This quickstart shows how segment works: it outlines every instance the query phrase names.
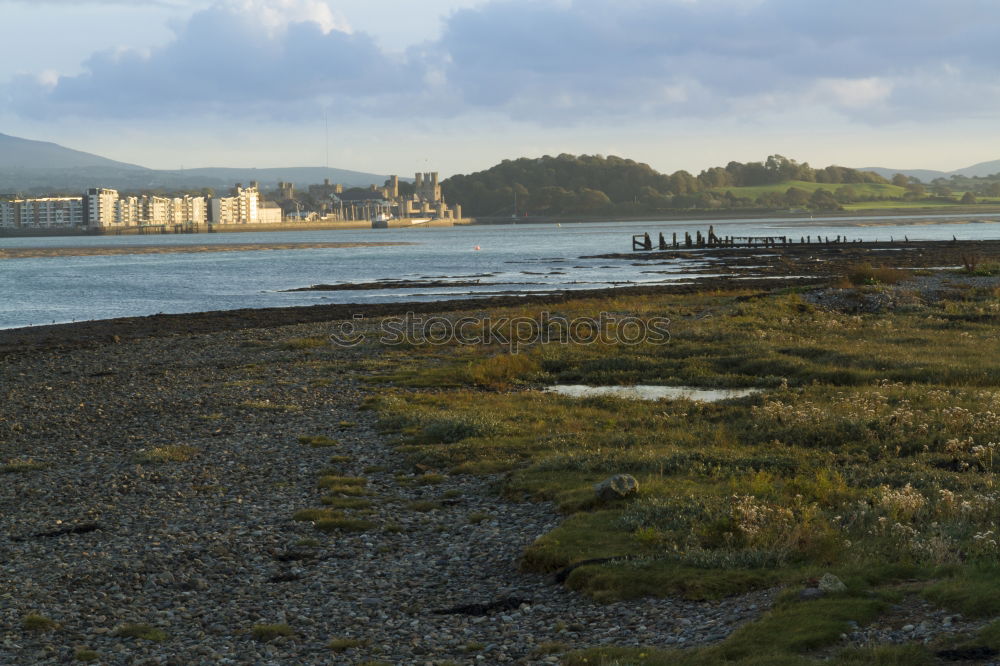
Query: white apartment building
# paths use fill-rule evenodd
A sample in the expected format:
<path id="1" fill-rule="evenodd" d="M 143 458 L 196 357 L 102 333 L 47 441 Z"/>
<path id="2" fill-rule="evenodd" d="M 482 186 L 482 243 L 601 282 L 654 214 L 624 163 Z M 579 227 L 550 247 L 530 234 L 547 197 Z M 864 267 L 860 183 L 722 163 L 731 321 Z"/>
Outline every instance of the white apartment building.
<path id="1" fill-rule="evenodd" d="M 0 228 L 15 228 L 17 219 L 15 211 L 15 205 L 14 201 L 0 201 Z"/>
<path id="2" fill-rule="evenodd" d="M 46 197 L 48 198 L 20 199 L 0 202 L 0 228 L 65 229 L 84 226 L 84 201 L 82 197 Z"/>
<path id="3" fill-rule="evenodd" d="M 144 195 L 140 197 L 132 196 L 118 198 L 114 208 L 114 224 L 118 226 L 131 227 L 149 225 L 204 224 L 207 220 L 207 205 L 204 197 L 193 197 L 189 196 L 170 198 Z"/>
<path id="4" fill-rule="evenodd" d="M 115 206 L 119 198 L 119 194 L 116 190 L 100 188 L 90 188 L 87 193 L 85 200 L 87 220 L 87 225 L 92 228 L 100 228 L 118 226 L 115 222 Z"/>
<path id="5" fill-rule="evenodd" d="M 215 224 L 256 224 L 261 223 L 259 212 L 260 200 L 259 191 L 256 183 L 252 183 L 250 187 L 245 189 L 239 184 L 234 189 L 233 197 L 219 197 L 211 199 L 211 221 Z"/>

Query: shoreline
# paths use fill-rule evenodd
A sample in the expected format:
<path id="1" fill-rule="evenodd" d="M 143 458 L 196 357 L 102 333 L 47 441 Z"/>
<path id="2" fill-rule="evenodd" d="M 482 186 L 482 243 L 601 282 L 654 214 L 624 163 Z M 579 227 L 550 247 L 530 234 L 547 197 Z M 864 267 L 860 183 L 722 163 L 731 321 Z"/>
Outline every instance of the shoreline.
<path id="1" fill-rule="evenodd" d="M 192 245 L 136 245 L 115 247 L 111 246 L 42 248 L 0 248 L 0 260 L 7 259 L 88 256 L 138 255 L 145 254 L 168 254 L 218 252 L 233 252 L 338 248 L 381 247 L 415 245 L 419 243 L 401 242 L 373 242 L 283 243 L 267 244 L 239 243 Z"/>
<path id="2" fill-rule="evenodd" d="M 624 253 L 601 256 L 648 262 L 653 265 L 666 259 L 704 257 L 710 264 L 705 271 L 730 273 L 728 277 L 702 277 L 689 281 L 548 292 L 524 292 L 476 298 L 451 298 L 434 301 L 404 301 L 389 303 L 337 303 L 283 307 L 249 308 L 129 317 L 0 329 L 0 357 L 53 348 L 68 349 L 119 342 L 124 339 L 207 333 L 345 320 L 357 317 L 370 318 L 508 307 L 512 306 L 558 304 L 574 300 L 601 298 L 624 292 L 640 295 L 671 294 L 739 288 L 770 289 L 803 287 L 825 283 L 842 276 L 853 266 L 867 262 L 876 265 L 888 263 L 901 267 L 924 268 L 962 265 L 964 257 L 974 254 L 981 262 L 1000 261 L 1000 240 L 994 241 L 916 241 L 908 243 L 870 243 L 822 246 L 794 245 L 772 248 L 716 248 L 704 251 L 678 250 Z"/>
<path id="3" fill-rule="evenodd" d="M 515 226 L 519 224 L 540 224 L 545 225 L 570 224 L 652 222 L 675 223 L 689 221 L 694 224 L 727 220 L 738 221 L 767 220 L 805 220 L 807 215 L 810 222 L 828 221 L 831 226 L 896 226 L 909 223 L 917 224 L 952 217 L 1000 216 L 1000 206 L 957 206 L 951 207 L 894 208 L 833 211 L 786 211 L 704 210 L 636 215 L 556 216 L 531 216 L 515 218 L 466 218 L 439 220 L 414 225 L 390 224 L 388 230 L 411 229 L 434 229 L 479 226 Z M 166 236 L 229 233 L 320 231 L 370 231 L 377 232 L 387 230 L 372 227 L 370 221 L 228 225 L 217 225 L 209 229 L 200 225 L 192 232 L 141 233 L 138 228 L 97 230 L 83 229 L 41 229 L 26 231 L 19 229 L 0 229 L 0 238 L 114 237 L 119 236 Z M 869 218 L 879 220 L 873 224 L 844 222 L 840 225 L 835 222 L 846 218 Z M 984 223 L 990 220 L 968 220 L 967 223 Z"/>

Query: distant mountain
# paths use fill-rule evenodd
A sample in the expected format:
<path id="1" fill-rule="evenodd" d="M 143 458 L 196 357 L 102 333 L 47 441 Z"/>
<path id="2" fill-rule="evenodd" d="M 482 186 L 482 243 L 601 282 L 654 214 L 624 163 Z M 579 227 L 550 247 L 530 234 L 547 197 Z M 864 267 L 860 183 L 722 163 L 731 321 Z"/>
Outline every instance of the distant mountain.
<path id="1" fill-rule="evenodd" d="M 994 160 L 992 161 L 984 162 L 962 169 L 949 173 L 949 175 L 959 175 L 969 177 L 981 177 L 988 176 L 1000 173 L 1000 160 Z"/>
<path id="2" fill-rule="evenodd" d="M 938 178 L 949 178 L 954 175 L 969 177 L 982 177 L 994 175 L 1000 172 L 1000 159 L 977 164 L 972 166 L 948 172 L 932 170 L 912 169 L 891 169 L 879 167 L 869 167 L 861 170 L 872 171 L 886 178 L 890 178 L 897 173 L 901 173 L 907 176 L 918 178 L 924 183 L 928 183 Z"/>
<path id="3" fill-rule="evenodd" d="M 366 187 L 372 184 L 382 185 L 388 176 L 355 171 L 317 167 L 271 168 L 259 169 L 231 168 L 204 168 L 181 170 L 154 170 L 63 147 L 53 143 L 31 140 L 0 134 L 0 193 L 42 194 L 47 193 L 78 193 L 90 187 L 108 187 L 125 191 L 162 189 L 169 191 L 211 188 L 221 192 L 238 183 L 245 185 L 257 180 L 263 189 L 274 189 L 279 181 L 291 182 L 300 188 L 328 180 L 350 187 Z"/>
<path id="4" fill-rule="evenodd" d="M 0 134 L 0 170 L 29 169 L 70 169 L 96 167 L 130 170 L 144 170 L 143 167 L 115 161 L 85 152 L 69 149 L 53 143 L 31 140 Z"/>

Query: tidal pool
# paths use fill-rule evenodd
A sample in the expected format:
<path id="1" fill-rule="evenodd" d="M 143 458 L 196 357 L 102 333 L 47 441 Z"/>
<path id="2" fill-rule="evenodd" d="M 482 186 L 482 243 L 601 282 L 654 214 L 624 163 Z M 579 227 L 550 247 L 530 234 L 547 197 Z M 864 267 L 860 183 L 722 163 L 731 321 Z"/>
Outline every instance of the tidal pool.
<path id="1" fill-rule="evenodd" d="M 645 385 L 621 386 L 558 385 L 549 387 L 544 391 L 574 398 L 580 398 L 600 396 L 608 396 L 639 400 L 654 401 L 664 399 L 684 399 L 705 402 L 714 402 L 727 399 L 744 397 L 760 392 L 760 389 L 699 389 L 694 387 Z"/>

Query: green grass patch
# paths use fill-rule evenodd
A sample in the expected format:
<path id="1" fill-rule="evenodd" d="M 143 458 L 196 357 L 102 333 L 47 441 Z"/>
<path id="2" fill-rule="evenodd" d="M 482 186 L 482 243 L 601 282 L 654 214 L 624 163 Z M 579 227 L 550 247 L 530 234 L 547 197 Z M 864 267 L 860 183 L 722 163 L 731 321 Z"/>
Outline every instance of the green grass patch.
<path id="1" fill-rule="evenodd" d="M 344 652 L 350 649 L 366 646 L 369 642 L 367 640 L 351 638 L 333 638 L 328 644 L 328 648 L 332 651 L 336 653 Z"/>
<path id="2" fill-rule="evenodd" d="M 73 658 L 77 661 L 88 663 L 97 661 L 101 658 L 99 653 L 91 649 L 83 647 L 79 647 L 74 650 Z"/>
<path id="3" fill-rule="evenodd" d="M 29 631 L 37 631 L 41 632 L 55 630 L 59 625 L 54 620 L 38 614 L 29 614 L 22 619 L 21 624 L 22 628 Z"/>
<path id="4" fill-rule="evenodd" d="M 925 589 L 924 596 L 929 600 L 945 608 L 973 617 L 990 617 L 1000 615 L 1000 567 L 990 566 L 980 566 L 976 567 L 964 567 L 953 570 L 954 575 L 934 583 Z"/>
<path id="5" fill-rule="evenodd" d="M 13 460 L 4 464 L 0 464 L 0 474 L 19 474 L 42 470 L 47 468 L 46 464 L 41 463 L 30 460 Z"/>
<path id="6" fill-rule="evenodd" d="M 279 411 L 290 412 L 301 411 L 301 407 L 297 405 L 291 404 L 274 403 L 266 399 L 264 400 L 249 400 L 241 402 L 240 406 L 246 409 L 269 411 Z"/>
<path id="7" fill-rule="evenodd" d="M 307 350 L 323 348 L 330 346 L 330 340 L 325 337 L 300 337 L 298 338 L 292 338 L 285 341 L 282 346 L 286 349 L 291 350 Z"/>
<path id="8" fill-rule="evenodd" d="M 129 623 L 116 628 L 114 632 L 114 636 L 146 640 L 153 642 L 161 642 L 167 639 L 167 635 L 165 631 L 148 624 L 139 624 Z"/>
<path id="9" fill-rule="evenodd" d="M 576 566 L 564 576 L 568 586 L 605 601 L 650 595 L 713 599 L 778 585 L 793 586 L 829 570 L 874 589 L 874 597 L 829 597 L 807 604 L 785 598 L 771 614 L 743 628 L 723 645 L 664 656 L 679 663 L 812 663 L 818 650 L 833 663 L 901 663 L 927 655 L 904 648 L 838 651 L 833 640 L 848 621 L 865 622 L 900 580 L 932 580 L 925 593 L 929 599 L 969 615 L 999 615 L 994 567 L 1000 556 L 995 527 L 1000 418 L 1000 361 L 984 352 L 983 341 L 995 337 L 997 298 L 991 290 L 963 290 L 877 314 L 856 314 L 821 308 L 794 291 L 770 293 L 744 289 L 683 295 L 621 295 L 559 303 L 559 314 L 572 320 L 610 311 L 645 321 L 670 320 L 670 339 L 636 344 L 538 344 L 528 351 L 537 368 L 511 377 L 507 392 L 473 380 L 470 363 L 503 356 L 499 348 L 411 348 L 403 361 L 410 383 L 430 390 L 383 389 L 368 405 L 378 413 L 378 429 L 395 440 L 411 466 L 456 474 L 497 474 L 494 487 L 509 499 L 551 501 L 566 515 L 560 525 L 525 549 L 523 567 L 546 574 Z M 642 384 L 762 389 L 749 397 L 710 404 L 679 399 L 645 402 L 604 397 L 573 399 L 529 389 L 529 382 L 612 385 Z M 592 486 L 614 474 L 631 474 L 639 481 L 639 494 L 626 500 L 599 500 Z M 904 270 L 860 266 L 857 277 L 859 298 L 910 274 Z M 495 312 L 496 317 L 539 317 L 539 308 L 526 306 Z M 453 387 L 437 383 L 446 367 L 452 371 Z M 413 475 L 398 477 L 399 483 L 417 483 Z"/>
<path id="10" fill-rule="evenodd" d="M 198 448 L 187 445 L 167 445 L 146 450 L 140 450 L 136 457 L 138 462 L 152 464 L 174 462 L 186 462 L 190 460 L 198 454 Z"/>
<path id="11" fill-rule="evenodd" d="M 374 522 L 361 519 L 342 516 L 319 519 L 315 522 L 315 526 L 318 530 L 329 533 L 334 532 L 362 532 L 369 531 L 377 526 Z"/>
<path id="12" fill-rule="evenodd" d="M 319 448 L 332 447 L 340 445 L 338 441 L 329 437 L 320 435 L 314 436 L 304 436 L 298 436 L 299 443 L 315 448 Z"/>
<path id="13" fill-rule="evenodd" d="M 294 637 L 296 633 L 292 627 L 287 624 L 257 624 L 251 628 L 250 633 L 253 639 L 262 642 L 268 642 L 280 637 Z"/>

